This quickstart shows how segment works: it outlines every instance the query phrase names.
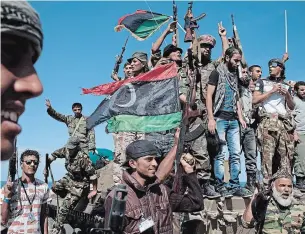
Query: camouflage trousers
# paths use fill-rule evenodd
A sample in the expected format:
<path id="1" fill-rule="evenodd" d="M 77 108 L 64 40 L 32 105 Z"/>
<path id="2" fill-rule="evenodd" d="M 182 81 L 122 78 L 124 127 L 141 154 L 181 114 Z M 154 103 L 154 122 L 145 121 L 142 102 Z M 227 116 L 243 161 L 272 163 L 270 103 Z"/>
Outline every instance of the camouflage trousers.
<path id="1" fill-rule="evenodd" d="M 84 187 L 85 187 L 83 182 L 80 182 L 74 181 L 67 175 L 58 181 L 56 181 L 54 188 L 53 186 L 53 191 L 57 194 L 65 194 L 57 216 L 57 221 L 54 225 L 53 229 L 52 230 L 52 234 L 55 234 L 62 233 L 61 228 L 62 228 L 64 223 L 66 223 L 69 210 L 73 210 L 81 199 L 81 197 L 86 196 L 89 192 L 89 186 L 85 190 Z"/>
<path id="2" fill-rule="evenodd" d="M 264 118 L 260 123 L 257 130 L 258 148 L 261 151 L 262 167 L 263 174 L 265 178 L 270 178 L 276 171 L 282 167 L 291 170 L 291 161 L 293 157 L 294 153 L 294 145 L 293 134 L 287 131 L 285 125 L 283 121 L 277 118 Z"/>
<path id="3" fill-rule="evenodd" d="M 57 158 L 59 156 L 57 155 L 62 155 L 65 149 L 65 147 L 61 147 L 63 148 L 60 148 L 56 150 L 51 154 L 52 156 Z M 81 143 L 80 146 L 81 150 L 88 155 L 89 155 L 89 151 L 88 144 Z"/>
<path id="4" fill-rule="evenodd" d="M 144 133 L 134 132 L 120 132 L 118 133 L 113 133 L 114 145 L 115 146 L 113 172 L 113 177 L 114 183 L 120 183 L 122 176 L 122 170 L 121 166 L 126 160 L 126 156 L 125 151 L 127 146 L 131 143 L 137 140 L 143 140 L 144 138 Z"/>
<path id="5" fill-rule="evenodd" d="M 299 135 L 299 137 L 301 141 L 297 146 L 296 148 L 296 152 L 294 156 L 294 172 L 297 177 L 305 178 L 305 135 Z"/>
<path id="6" fill-rule="evenodd" d="M 196 163 L 196 172 L 198 180 L 209 180 L 211 175 L 211 168 L 210 157 L 207 150 L 207 144 L 206 135 L 204 134 L 190 143 L 190 153 L 195 157 Z M 196 129 L 200 124 L 204 124 L 203 120 L 200 118 L 196 118 L 196 119 L 190 126 L 190 131 L 192 131 Z"/>

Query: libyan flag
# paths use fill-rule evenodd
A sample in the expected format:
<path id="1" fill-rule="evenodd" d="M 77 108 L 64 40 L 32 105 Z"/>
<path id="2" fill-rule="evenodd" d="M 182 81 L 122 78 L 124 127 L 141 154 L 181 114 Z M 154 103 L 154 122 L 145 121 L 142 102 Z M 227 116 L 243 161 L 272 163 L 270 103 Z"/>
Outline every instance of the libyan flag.
<path id="1" fill-rule="evenodd" d="M 182 117 L 179 99 L 179 89 L 176 65 L 173 63 L 162 66 L 142 75 L 122 81 L 112 83 L 103 85 L 89 89 L 83 89 L 83 94 L 93 94 L 97 95 L 112 94 L 103 100 L 90 117 L 87 118 L 87 128 L 91 129 L 100 124 L 107 121 L 107 128 L 108 132 L 150 132 L 165 131 L 179 126 Z"/>
<path id="2" fill-rule="evenodd" d="M 135 13 L 126 15 L 120 18 L 118 22 L 118 25 L 114 28 L 116 32 L 120 31 L 124 28 L 128 30 L 132 35 L 132 36 L 141 41 L 146 39 L 150 36 L 157 30 L 165 23 L 169 21 L 170 17 L 168 16 L 143 10 L 137 10 Z"/>

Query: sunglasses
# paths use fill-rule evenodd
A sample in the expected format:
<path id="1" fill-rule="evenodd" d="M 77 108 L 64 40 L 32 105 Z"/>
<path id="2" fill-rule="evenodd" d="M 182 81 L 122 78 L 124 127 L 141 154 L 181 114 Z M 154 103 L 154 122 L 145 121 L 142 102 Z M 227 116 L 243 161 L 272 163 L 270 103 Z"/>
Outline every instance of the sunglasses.
<path id="1" fill-rule="evenodd" d="M 25 160 L 27 161 L 22 161 L 24 162 L 28 165 L 31 165 L 33 163 L 35 163 L 33 164 L 37 166 L 39 163 L 37 160 Z"/>
<path id="2" fill-rule="evenodd" d="M 282 65 L 276 62 L 271 62 L 273 63 L 269 63 L 269 67 L 278 67 L 276 66 L 282 67 Z"/>

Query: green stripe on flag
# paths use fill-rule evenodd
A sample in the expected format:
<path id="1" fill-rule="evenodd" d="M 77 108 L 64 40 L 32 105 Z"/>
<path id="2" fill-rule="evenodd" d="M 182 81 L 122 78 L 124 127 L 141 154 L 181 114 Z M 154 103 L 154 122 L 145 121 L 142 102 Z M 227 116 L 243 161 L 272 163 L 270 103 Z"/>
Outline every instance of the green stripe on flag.
<path id="1" fill-rule="evenodd" d="M 182 117 L 182 113 L 180 112 L 173 113 L 164 115 L 152 116 L 144 116 L 126 115 L 122 115 L 114 116 L 106 122 L 108 123 L 107 128 L 108 132 L 153 132 L 164 131 L 169 130 L 173 128 L 177 128 L 180 124 Z"/>
<path id="2" fill-rule="evenodd" d="M 171 19 L 167 16 L 163 15 L 159 16 L 156 16 L 153 18 L 145 21 L 138 27 L 134 33 L 136 35 L 141 38 L 146 38 L 152 34 L 157 30 L 165 23 Z"/>

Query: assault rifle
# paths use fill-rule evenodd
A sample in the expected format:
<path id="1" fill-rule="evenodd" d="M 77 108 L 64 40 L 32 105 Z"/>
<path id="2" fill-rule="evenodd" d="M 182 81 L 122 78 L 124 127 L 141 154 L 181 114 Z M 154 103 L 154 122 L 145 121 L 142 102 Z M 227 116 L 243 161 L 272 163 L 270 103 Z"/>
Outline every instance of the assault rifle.
<path id="1" fill-rule="evenodd" d="M 175 2 L 175 0 L 173 0 L 173 21 L 178 21 L 177 12 L 177 6 Z M 179 43 L 179 38 L 177 24 L 175 28 L 174 34 L 176 37 L 176 45 L 174 46 L 178 47 Z"/>
<path id="2" fill-rule="evenodd" d="M 12 156 L 9 160 L 9 168 L 8 177 L 7 181 L 13 182 L 15 179 L 15 178 L 17 171 L 17 159 L 18 155 L 16 146 L 15 145 L 15 150 Z"/>
<path id="3" fill-rule="evenodd" d="M 123 55 L 125 51 L 126 47 L 129 37 L 130 36 L 128 36 L 125 42 L 123 47 L 122 48 L 121 54 L 118 56 L 117 54 L 116 58 L 116 62 L 114 68 L 112 72 L 112 75 L 117 74 L 118 74 L 120 65 L 122 63 Z"/>
<path id="4" fill-rule="evenodd" d="M 183 109 L 183 116 L 181 124 L 180 129 L 179 141 L 176 156 L 176 162 L 180 164 L 181 155 L 186 152 L 188 147 L 186 146 L 186 142 L 194 140 L 199 136 L 189 135 L 188 136 L 189 132 L 190 120 L 202 114 L 202 112 L 196 109 L 195 103 L 196 91 L 196 71 L 194 67 L 194 62 L 193 58 L 192 49 L 188 49 L 188 65 L 190 72 L 188 75 L 190 87 L 187 93 L 187 99 Z M 178 193 L 182 191 L 182 183 L 181 176 L 183 171 L 180 165 L 177 170 L 174 185 L 174 191 Z"/>
<path id="5" fill-rule="evenodd" d="M 244 66 L 246 63 L 246 62 L 243 51 L 239 35 L 239 33 L 238 33 L 236 25 L 235 26 L 234 16 L 235 15 L 231 14 L 231 17 L 233 29 L 233 35 L 232 42 L 235 48 L 239 48 L 242 52 L 242 61 L 241 61 Z"/>
<path id="6" fill-rule="evenodd" d="M 193 37 L 192 33 L 194 29 L 199 28 L 199 24 L 198 26 L 197 22 L 198 21 L 205 17 L 207 15 L 204 13 L 200 14 L 199 16 L 194 18 L 193 15 L 192 9 L 193 5 L 193 1 L 192 1 L 187 4 L 189 4 L 188 9 L 184 18 L 185 22 L 184 29 L 186 30 L 185 39 L 184 37 L 184 42 L 191 42 L 193 41 Z"/>
<path id="7" fill-rule="evenodd" d="M 126 185 L 120 184 L 115 188 L 115 194 L 113 198 L 112 203 L 111 209 L 109 215 L 108 222 L 106 223 L 104 228 L 92 228 L 89 233 L 98 233 L 105 234 L 118 233 L 123 233 L 124 223 L 123 224 L 124 219 L 127 197 L 128 192 L 127 191 Z"/>

